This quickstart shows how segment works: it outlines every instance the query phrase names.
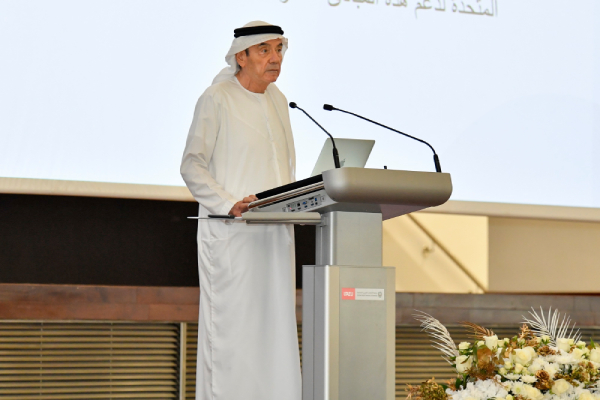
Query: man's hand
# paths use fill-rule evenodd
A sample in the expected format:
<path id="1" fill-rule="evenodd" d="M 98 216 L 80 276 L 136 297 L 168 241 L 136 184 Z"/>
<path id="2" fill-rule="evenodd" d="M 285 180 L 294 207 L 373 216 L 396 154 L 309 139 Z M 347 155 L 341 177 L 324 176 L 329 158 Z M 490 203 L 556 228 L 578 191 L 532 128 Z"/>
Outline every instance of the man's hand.
<path id="1" fill-rule="evenodd" d="M 248 204 L 254 201 L 258 200 L 258 199 L 255 195 L 246 196 L 243 200 L 236 203 L 229 212 L 229 215 L 232 215 L 236 217 L 241 217 L 241 214 L 248 211 Z"/>

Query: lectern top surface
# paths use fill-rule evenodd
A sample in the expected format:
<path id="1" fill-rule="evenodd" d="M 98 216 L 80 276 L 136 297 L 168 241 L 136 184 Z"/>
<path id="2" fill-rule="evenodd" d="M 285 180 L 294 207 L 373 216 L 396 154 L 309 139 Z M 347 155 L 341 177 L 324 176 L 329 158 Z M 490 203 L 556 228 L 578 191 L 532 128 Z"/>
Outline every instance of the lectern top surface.
<path id="1" fill-rule="evenodd" d="M 270 212 L 300 212 L 315 211 L 322 213 L 337 211 L 360 213 L 381 213 L 383 220 L 442 204 L 448 200 L 452 192 L 452 181 L 449 173 L 369 169 L 348 167 L 326 171 L 321 175 L 269 190 L 258 194 L 259 199 L 249 205 L 251 211 Z"/>

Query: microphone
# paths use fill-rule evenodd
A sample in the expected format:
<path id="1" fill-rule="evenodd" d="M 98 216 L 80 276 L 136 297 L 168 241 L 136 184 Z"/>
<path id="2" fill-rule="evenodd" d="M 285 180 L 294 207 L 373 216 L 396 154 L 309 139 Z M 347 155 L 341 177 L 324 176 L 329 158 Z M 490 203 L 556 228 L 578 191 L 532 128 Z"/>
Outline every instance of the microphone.
<path id="1" fill-rule="evenodd" d="M 332 111 L 334 110 L 343 112 L 357 117 L 372 123 L 390 130 L 410 138 L 425 144 L 433 151 L 433 156 L 436 172 L 442 172 L 440 163 L 439 158 L 434 149 L 430 144 L 425 141 L 400 131 L 366 118 L 351 112 L 340 109 L 328 104 L 324 104 L 323 109 L 328 111 Z"/>
<path id="2" fill-rule="evenodd" d="M 300 110 L 318 126 L 330 137 L 332 142 L 333 148 L 332 153 L 333 151 L 333 155 L 335 168 L 340 168 L 339 154 L 337 149 L 335 143 L 334 139 L 330 133 L 328 132 L 316 121 L 304 110 L 298 106 L 295 102 L 290 102 L 289 105 L 290 108 L 296 108 Z"/>

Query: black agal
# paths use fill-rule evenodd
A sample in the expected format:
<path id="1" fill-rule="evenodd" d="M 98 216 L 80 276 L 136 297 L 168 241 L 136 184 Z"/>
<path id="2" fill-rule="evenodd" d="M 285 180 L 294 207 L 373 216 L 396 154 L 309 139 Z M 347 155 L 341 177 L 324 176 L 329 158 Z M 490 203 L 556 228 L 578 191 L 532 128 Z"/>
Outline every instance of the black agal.
<path id="1" fill-rule="evenodd" d="M 239 28 L 234 30 L 234 36 L 235 38 L 243 36 L 255 35 L 262 34 L 270 33 L 283 35 L 284 31 L 279 26 L 271 25 L 266 25 L 262 26 L 258 26 Z"/>

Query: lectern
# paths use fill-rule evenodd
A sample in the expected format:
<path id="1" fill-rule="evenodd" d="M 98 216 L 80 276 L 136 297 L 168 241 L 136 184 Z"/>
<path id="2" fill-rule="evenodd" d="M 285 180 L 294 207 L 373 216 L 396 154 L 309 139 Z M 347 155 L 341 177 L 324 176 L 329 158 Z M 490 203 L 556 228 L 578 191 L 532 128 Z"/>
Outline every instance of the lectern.
<path id="1" fill-rule="evenodd" d="M 259 200 L 250 204 L 250 210 L 241 217 L 248 223 L 295 223 L 316 225 L 316 265 L 303 266 L 302 368 L 303 380 L 303 400 L 391 400 L 395 398 L 395 268 L 382 266 L 382 221 L 446 202 L 452 191 L 450 174 L 439 173 L 353 168 L 341 168 L 327 171 L 321 175 L 258 194 Z"/>

